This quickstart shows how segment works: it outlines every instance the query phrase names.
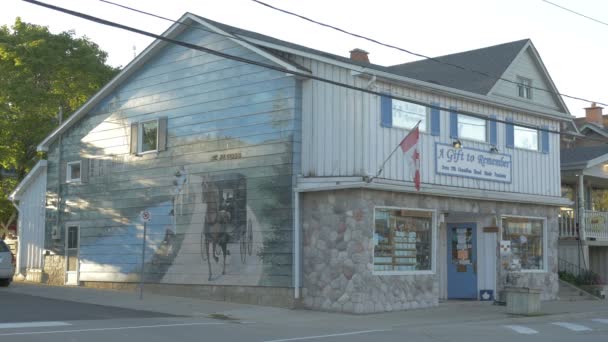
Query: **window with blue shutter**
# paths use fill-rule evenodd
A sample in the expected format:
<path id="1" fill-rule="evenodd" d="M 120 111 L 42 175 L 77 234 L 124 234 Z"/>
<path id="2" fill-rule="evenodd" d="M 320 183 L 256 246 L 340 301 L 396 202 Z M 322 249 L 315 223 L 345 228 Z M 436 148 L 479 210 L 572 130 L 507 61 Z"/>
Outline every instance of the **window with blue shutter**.
<path id="1" fill-rule="evenodd" d="M 388 96 L 383 95 L 382 97 L 381 95 L 381 126 L 390 128 L 391 126 L 392 128 L 392 98 Z"/>
<path id="2" fill-rule="evenodd" d="M 506 147 L 510 148 L 514 148 L 514 129 L 513 120 L 509 118 L 506 119 L 507 123 L 505 132 L 506 134 Z"/>
<path id="3" fill-rule="evenodd" d="M 457 109 L 453 108 L 452 107 L 450 114 L 450 138 L 458 139 L 458 114 L 455 110 Z"/>
<path id="4" fill-rule="evenodd" d="M 497 119 L 496 115 L 490 115 L 489 126 L 489 141 L 491 145 L 496 146 L 497 146 L 497 124 L 496 119 Z"/>
<path id="5" fill-rule="evenodd" d="M 440 111 L 437 107 L 440 105 L 437 103 L 431 103 L 432 107 L 431 108 L 431 115 L 430 119 L 431 123 L 431 135 L 435 136 L 439 136 L 440 134 Z"/>
<path id="6" fill-rule="evenodd" d="M 541 147 L 542 153 L 548 154 L 549 152 L 549 136 L 548 127 L 546 126 L 541 127 L 545 130 L 541 131 Z"/>

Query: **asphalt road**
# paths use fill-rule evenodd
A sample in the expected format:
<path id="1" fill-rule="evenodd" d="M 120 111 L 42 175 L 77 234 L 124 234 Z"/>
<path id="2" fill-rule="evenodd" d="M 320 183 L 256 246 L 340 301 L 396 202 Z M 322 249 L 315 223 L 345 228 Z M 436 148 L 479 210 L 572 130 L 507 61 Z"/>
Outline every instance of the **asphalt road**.
<path id="1" fill-rule="evenodd" d="M 456 317 L 452 320 L 438 317 L 436 322 L 432 316 L 416 321 L 387 319 L 389 314 L 359 316 L 304 312 L 288 313 L 274 319 L 266 317 L 259 320 L 219 319 L 208 316 L 178 316 L 155 312 L 112 307 L 112 297 L 108 296 L 108 306 L 45 298 L 0 290 L 0 341 L 5 342 L 37 341 L 54 342 L 76 341 L 105 342 L 127 341 L 131 342 L 250 341 L 268 342 L 299 341 L 344 342 L 375 341 L 454 342 L 490 341 L 494 342 L 533 341 L 585 341 L 608 341 L 608 311 L 602 314 L 584 313 L 565 315 L 550 315 L 538 317 L 515 317 L 483 320 L 477 319 L 468 320 Z M 321 316 L 322 320 L 309 319 L 316 315 Z"/>

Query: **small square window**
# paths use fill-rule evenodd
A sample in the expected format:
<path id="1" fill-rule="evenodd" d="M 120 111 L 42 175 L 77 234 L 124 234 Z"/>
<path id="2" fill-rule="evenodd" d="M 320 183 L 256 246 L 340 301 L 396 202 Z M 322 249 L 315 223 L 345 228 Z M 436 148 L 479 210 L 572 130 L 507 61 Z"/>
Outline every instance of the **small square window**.
<path id="1" fill-rule="evenodd" d="M 420 121 L 419 127 L 420 131 L 426 131 L 427 113 L 427 107 L 412 103 L 393 99 L 392 104 L 392 118 L 393 126 L 401 128 L 410 129 L 414 128 L 416 124 Z"/>
<path id="2" fill-rule="evenodd" d="M 539 149 L 539 135 L 538 130 L 520 126 L 514 125 L 514 147 L 524 149 L 536 151 L 540 150 Z"/>
<path id="3" fill-rule="evenodd" d="M 75 162 L 71 162 L 67 163 L 66 181 L 69 182 L 76 182 L 81 181 L 81 164 L 80 160 Z"/>
<path id="4" fill-rule="evenodd" d="M 518 77 L 517 80 L 518 96 L 524 98 L 528 99 L 532 99 L 532 81 L 529 79 L 521 77 Z"/>
<path id="5" fill-rule="evenodd" d="M 459 114 L 458 115 L 458 137 L 460 138 L 473 140 L 478 141 L 487 142 L 487 120 L 480 118 Z"/>
<path id="6" fill-rule="evenodd" d="M 139 141 L 139 153 L 153 152 L 158 151 L 158 120 L 149 121 L 141 123 L 138 131 L 139 133 L 138 139 Z"/>

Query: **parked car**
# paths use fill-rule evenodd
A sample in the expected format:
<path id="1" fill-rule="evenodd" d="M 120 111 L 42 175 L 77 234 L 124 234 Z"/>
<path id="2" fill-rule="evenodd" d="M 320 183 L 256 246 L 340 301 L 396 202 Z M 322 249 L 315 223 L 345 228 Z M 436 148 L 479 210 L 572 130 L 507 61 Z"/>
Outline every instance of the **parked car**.
<path id="1" fill-rule="evenodd" d="M 15 257 L 12 253 L 7 245 L 0 239 L 0 286 L 4 287 L 9 286 L 12 280 L 14 274 L 15 266 Z"/>

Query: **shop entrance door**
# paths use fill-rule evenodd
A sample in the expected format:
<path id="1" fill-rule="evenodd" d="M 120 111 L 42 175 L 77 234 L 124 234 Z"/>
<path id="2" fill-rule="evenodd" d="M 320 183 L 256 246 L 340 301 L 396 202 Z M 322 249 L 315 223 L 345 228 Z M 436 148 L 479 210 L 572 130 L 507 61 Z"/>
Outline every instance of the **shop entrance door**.
<path id="1" fill-rule="evenodd" d="M 477 276 L 476 227 L 476 223 L 456 223 L 447 225 L 448 233 L 447 269 L 448 273 L 447 281 L 448 285 L 448 299 L 477 299 Z"/>

